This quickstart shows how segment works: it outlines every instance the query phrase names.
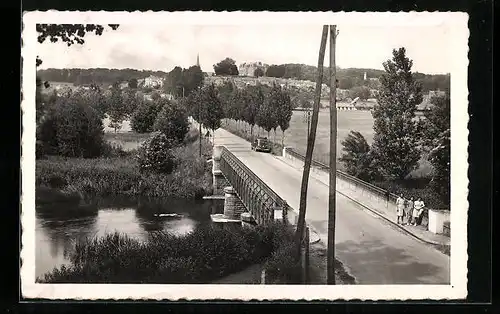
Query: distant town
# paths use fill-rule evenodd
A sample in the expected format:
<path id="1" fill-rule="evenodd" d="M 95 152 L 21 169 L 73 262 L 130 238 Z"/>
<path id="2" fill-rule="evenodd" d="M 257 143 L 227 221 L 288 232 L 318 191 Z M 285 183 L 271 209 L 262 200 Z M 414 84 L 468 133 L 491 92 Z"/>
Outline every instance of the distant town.
<path id="1" fill-rule="evenodd" d="M 61 93 L 68 89 L 90 89 L 92 84 L 100 84 L 100 88 L 109 89 L 117 82 L 122 90 L 128 87 L 135 88 L 143 94 L 144 98 L 150 100 L 158 95 L 163 98 L 172 99 L 177 91 L 172 92 L 168 80 L 173 71 L 169 72 L 128 69 L 105 69 L 101 68 L 89 69 L 51 69 L 38 70 L 38 75 L 51 86 L 43 91 L 46 93 Z M 305 96 L 312 99 L 315 86 L 316 67 L 300 64 L 267 65 L 261 62 L 248 62 L 239 64 L 235 75 L 218 74 L 213 71 L 203 72 L 205 83 L 214 83 L 217 87 L 228 81 L 233 82 L 238 88 L 259 83 L 264 85 L 271 86 L 276 83 L 290 90 L 292 94 Z M 385 71 L 374 69 L 365 69 L 351 68 L 345 69 L 337 68 L 337 75 L 340 81 L 337 90 L 337 108 L 341 110 L 371 110 L 377 103 L 376 99 L 379 85 L 379 77 Z M 421 82 L 423 93 L 423 101 L 417 108 L 418 112 L 428 110 L 432 107 L 430 100 L 433 96 L 442 96 L 449 85 L 450 79 L 449 74 L 430 75 L 418 73 L 414 73 L 416 80 Z M 329 88 L 326 75 L 325 74 L 321 94 L 321 108 L 328 107 Z M 301 105 L 297 101 L 293 103 L 295 109 L 300 110 Z"/>

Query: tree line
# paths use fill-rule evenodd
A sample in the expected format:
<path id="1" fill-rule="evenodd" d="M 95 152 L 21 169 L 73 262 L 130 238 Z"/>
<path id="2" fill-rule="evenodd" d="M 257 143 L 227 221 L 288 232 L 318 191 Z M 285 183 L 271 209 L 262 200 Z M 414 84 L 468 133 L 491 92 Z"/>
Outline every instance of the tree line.
<path id="1" fill-rule="evenodd" d="M 52 82 L 65 82 L 72 83 L 76 85 L 84 85 L 93 83 L 102 84 L 108 84 L 110 85 L 116 82 L 128 81 L 132 79 L 138 80 L 143 79 L 151 75 L 162 77 L 167 76 L 167 73 L 162 71 L 138 70 L 134 69 L 115 69 L 99 68 L 81 69 L 77 68 L 65 69 L 56 69 L 51 68 L 47 69 L 38 70 L 38 75 L 44 78 L 44 80 Z"/>
<path id="2" fill-rule="evenodd" d="M 292 114 L 293 106 L 289 91 L 276 83 L 272 86 L 260 85 L 248 85 L 242 88 L 238 88 L 232 81 L 227 81 L 217 87 L 213 84 L 208 84 L 194 92 L 185 100 L 185 105 L 189 114 L 207 128 L 214 131 L 220 127 L 223 119 L 232 119 L 249 131 L 251 137 L 253 138 L 254 134 L 254 130 L 256 126 L 260 127 L 266 131 L 269 138 L 270 132 L 273 131 L 275 136 L 278 127 L 283 131 L 282 136 L 282 142 L 284 141 L 285 131 L 288 129 Z"/>
<path id="3" fill-rule="evenodd" d="M 39 70 L 39 75 L 48 81 L 59 82 L 68 82 L 77 85 L 84 85 L 94 83 L 110 85 L 117 82 L 143 79 L 151 75 L 165 78 L 165 85 L 169 92 L 173 94 L 177 94 L 182 93 L 182 89 L 178 87 L 181 80 L 182 72 L 186 71 L 190 71 L 194 72 L 193 66 L 187 69 L 183 69 L 177 66 L 169 72 L 131 69 L 108 69 L 104 68 L 84 69 L 49 69 Z M 358 91 L 361 89 L 376 89 L 380 88 L 379 78 L 385 72 L 381 70 L 371 69 L 361 69 L 351 68 L 345 69 L 337 68 L 337 74 L 339 82 L 339 88 Z M 257 68 L 253 76 L 260 77 L 264 76 L 271 77 L 289 79 L 305 80 L 315 82 L 317 74 L 317 67 L 301 64 L 283 64 L 269 66 L 265 72 L 263 68 Z M 417 72 L 413 73 L 416 80 L 421 84 L 423 93 L 434 90 L 445 90 L 449 88 L 450 80 L 450 76 L 446 74 L 440 75 L 430 75 Z M 216 75 L 239 75 L 236 61 L 230 58 L 226 58 L 213 66 Z M 324 69 L 323 83 L 329 86 L 329 80 L 328 78 L 329 68 Z M 194 74 L 200 77 L 205 76 L 200 70 L 201 74 Z M 364 73 L 366 72 L 368 80 L 364 80 Z"/>

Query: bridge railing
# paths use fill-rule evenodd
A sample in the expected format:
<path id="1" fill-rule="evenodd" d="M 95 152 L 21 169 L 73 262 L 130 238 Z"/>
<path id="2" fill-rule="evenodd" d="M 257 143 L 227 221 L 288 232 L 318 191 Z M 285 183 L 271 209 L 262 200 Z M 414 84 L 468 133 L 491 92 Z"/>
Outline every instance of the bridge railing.
<path id="1" fill-rule="evenodd" d="M 378 195 L 382 198 L 386 198 L 388 202 L 389 201 L 395 202 L 397 195 L 393 194 L 386 190 L 362 180 L 355 177 L 344 172 L 338 169 L 336 173 L 338 178 L 350 183 L 361 187 L 369 191 L 374 194 Z M 291 156 L 304 162 L 305 160 L 305 156 L 299 153 L 290 147 L 285 147 L 286 154 Z M 320 170 L 327 172 L 329 171 L 329 166 L 323 163 L 318 161 L 312 160 L 312 166 Z"/>
<path id="2" fill-rule="evenodd" d="M 288 204 L 282 199 L 243 163 L 226 148 L 222 146 L 220 162 L 220 169 L 239 197 L 247 209 L 253 216 L 258 224 L 265 224 L 274 221 L 275 210 L 282 210 L 284 223 L 288 223 L 287 213 L 290 208 Z"/>

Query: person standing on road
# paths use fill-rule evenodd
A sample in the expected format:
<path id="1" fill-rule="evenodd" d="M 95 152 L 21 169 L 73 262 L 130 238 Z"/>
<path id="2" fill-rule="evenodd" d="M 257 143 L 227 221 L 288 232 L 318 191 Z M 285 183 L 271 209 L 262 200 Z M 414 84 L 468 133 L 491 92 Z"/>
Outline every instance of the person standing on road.
<path id="1" fill-rule="evenodd" d="M 403 197 L 403 194 L 400 194 L 396 201 L 397 217 L 397 224 L 402 224 L 403 222 L 404 211 L 405 205 L 405 201 Z"/>
<path id="2" fill-rule="evenodd" d="M 417 225 L 421 225 L 422 220 L 423 216 L 423 212 L 425 208 L 425 205 L 422 199 L 420 198 L 418 198 L 418 215 L 416 223 Z"/>
<path id="3" fill-rule="evenodd" d="M 407 225 L 411 225 L 414 206 L 414 202 L 413 197 L 410 197 L 410 199 L 406 201 L 405 212 L 406 210 L 405 214 L 407 222 L 406 223 Z"/>
<path id="4" fill-rule="evenodd" d="M 423 211 L 424 205 L 423 201 L 421 201 L 421 198 L 419 198 L 415 201 L 414 205 L 413 216 L 413 226 L 419 225 L 421 221 L 420 217 L 421 217 Z"/>

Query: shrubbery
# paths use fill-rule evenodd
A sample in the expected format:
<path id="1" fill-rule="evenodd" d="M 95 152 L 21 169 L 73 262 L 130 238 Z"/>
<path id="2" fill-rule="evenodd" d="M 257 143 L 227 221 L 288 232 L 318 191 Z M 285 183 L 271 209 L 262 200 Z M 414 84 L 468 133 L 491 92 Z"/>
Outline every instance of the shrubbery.
<path id="1" fill-rule="evenodd" d="M 253 264 L 260 263 L 285 246 L 293 236 L 292 231 L 280 224 L 273 224 L 266 226 L 258 226 L 254 229 L 228 230 L 218 229 L 208 226 L 199 227 L 186 236 L 180 237 L 163 233 L 153 233 L 145 243 L 117 233 L 98 238 L 90 239 L 77 243 L 75 250 L 70 256 L 71 266 L 63 266 L 54 270 L 38 281 L 50 283 L 82 283 L 86 282 L 101 283 L 208 283 L 214 280 L 241 270 Z M 274 266 L 280 268 L 285 264 L 272 262 Z M 272 261 L 279 261 L 277 257 L 272 257 Z"/>
<path id="2" fill-rule="evenodd" d="M 344 164 L 345 170 L 348 174 L 369 182 L 380 178 L 381 176 L 376 166 L 375 157 L 372 153 L 369 145 L 361 133 L 356 131 L 351 131 L 347 137 L 341 142 L 344 152 L 339 160 Z"/>
<path id="3" fill-rule="evenodd" d="M 170 174 L 174 168 L 175 164 L 171 150 L 173 146 L 173 141 L 167 137 L 164 133 L 156 132 L 140 146 L 137 157 L 138 158 L 139 168 L 141 172 L 157 173 L 162 174 Z"/>
<path id="4" fill-rule="evenodd" d="M 102 196 L 125 195 L 153 197 L 175 197 L 194 198 L 204 196 L 211 188 L 211 165 L 206 162 L 206 156 L 210 156 L 212 147 L 208 142 L 202 141 L 203 155 L 200 159 L 198 152 L 199 147 L 197 142 L 192 143 L 173 149 L 172 154 L 177 163 L 172 173 L 168 174 L 140 173 L 139 164 L 135 156 L 136 151 L 123 152 L 116 148 L 108 148 L 110 157 L 89 159 L 83 158 L 65 158 L 52 156 L 36 162 L 36 186 L 52 186 L 54 181 L 66 183 L 55 187 L 69 192 L 76 192 L 88 196 Z"/>
<path id="5" fill-rule="evenodd" d="M 78 101 L 74 98 L 70 97 L 61 97 L 48 110 L 38 129 L 39 153 L 46 154 L 51 154 L 69 157 L 94 157 L 99 156 L 102 152 L 104 143 L 103 139 L 104 131 L 101 119 L 93 108 Z"/>

